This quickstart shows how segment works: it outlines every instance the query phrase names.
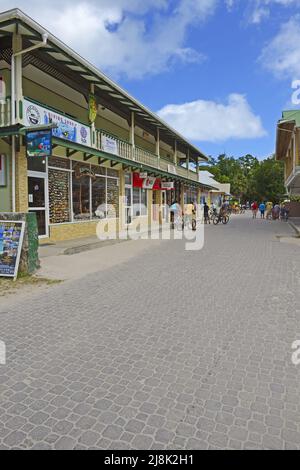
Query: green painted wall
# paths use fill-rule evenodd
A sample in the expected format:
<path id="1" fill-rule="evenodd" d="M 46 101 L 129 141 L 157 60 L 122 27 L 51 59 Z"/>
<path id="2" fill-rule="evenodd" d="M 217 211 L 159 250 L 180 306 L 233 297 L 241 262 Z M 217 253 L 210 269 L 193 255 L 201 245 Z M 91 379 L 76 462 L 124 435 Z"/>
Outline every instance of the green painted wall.
<path id="1" fill-rule="evenodd" d="M 10 167 L 10 148 L 1 138 L 0 141 L 0 154 L 5 154 L 6 156 L 6 186 L 2 187 L 1 185 L 0 188 L 0 212 L 10 212 L 11 210 L 11 180 L 10 176 L 11 172 Z"/>

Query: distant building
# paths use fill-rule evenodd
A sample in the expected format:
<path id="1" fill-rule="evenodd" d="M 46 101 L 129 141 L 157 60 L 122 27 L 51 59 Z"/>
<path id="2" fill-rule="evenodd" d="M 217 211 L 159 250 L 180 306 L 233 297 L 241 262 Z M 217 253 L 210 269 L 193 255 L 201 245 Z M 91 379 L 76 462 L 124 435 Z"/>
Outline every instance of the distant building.
<path id="1" fill-rule="evenodd" d="M 282 115 L 282 119 L 278 121 L 277 125 L 276 148 L 276 160 L 284 162 L 285 168 L 285 185 L 288 193 L 298 195 L 300 194 L 300 110 L 292 110 L 290 111 L 283 111 Z"/>
<path id="2" fill-rule="evenodd" d="M 214 175 L 207 171 L 200 171 L 199 176 L 199 181 L 203 186 L 212 187 L 209 189 L 202 191 L 202 203 L 206 202 L 209 204 L 213 203 L 220 207 L 223 201 L 231 196 L 230 191 L 230 183 L 226 184 L 219 183 L 214 179 Z"/>

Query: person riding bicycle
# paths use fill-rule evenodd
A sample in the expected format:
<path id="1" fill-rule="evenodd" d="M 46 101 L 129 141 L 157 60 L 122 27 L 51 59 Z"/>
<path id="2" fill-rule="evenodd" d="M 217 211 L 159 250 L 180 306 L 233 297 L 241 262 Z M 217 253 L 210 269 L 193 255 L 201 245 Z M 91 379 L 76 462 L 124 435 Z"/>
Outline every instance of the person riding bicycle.
<path id="1" fill-rule="evenodd" d="M 195 214 L 195 207 L 194 203 L 190 202 L 191 203 L 185 204 L 184 209 L 184 215 L 185 223 L 186 225 L 191 224 L 192 226 L 193 221 L 193 217 Z"/>
<path id="2" fill-rule="evenodd" d="M 171 220 L 171 228 L 174 229 L 174 224 L 176 220 L 180 217 L 181 217 L 182 213 L 181 206 L 175 201 L 171 204 L 170 208 Z"/>
<path id="3" fill-rule="evenodd" d="M 284 202 L 281 206 L 280 211 L 280 219 L 282 220 L 286 220 L 288 219 L 289 211 L 289 210 L 285 204 Z"/>

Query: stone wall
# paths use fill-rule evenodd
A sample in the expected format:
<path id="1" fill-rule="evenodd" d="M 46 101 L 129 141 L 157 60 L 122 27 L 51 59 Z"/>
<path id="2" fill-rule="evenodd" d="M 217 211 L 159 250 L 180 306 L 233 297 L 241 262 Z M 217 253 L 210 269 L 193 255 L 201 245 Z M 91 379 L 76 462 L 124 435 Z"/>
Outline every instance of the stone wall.
<path id="1" fill-rule="evenodd" d="M 290 202 L 286 204 L 289 209 L 289 217 L 300 217 L 300 202 L 290 201 L 292 202 Z"/>
<path id="2" fill-rule="evenodd" d="M 20 261 L 19 270 L 19 274 L 34 274 L 39 267 L 40 267 L 40 263 L 38 253 L 39 244 L 37 222 L 35 213 L 0 213 L 0 220 L 26 221 L 24 238 Z"/>

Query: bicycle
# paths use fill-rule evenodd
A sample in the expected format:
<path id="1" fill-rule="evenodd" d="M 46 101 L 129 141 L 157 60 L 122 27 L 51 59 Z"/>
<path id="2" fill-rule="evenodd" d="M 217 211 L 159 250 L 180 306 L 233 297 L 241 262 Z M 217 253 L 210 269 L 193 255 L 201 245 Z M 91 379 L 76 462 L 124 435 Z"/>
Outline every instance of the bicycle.
<path id="1" fill-rule="evenodd" d="M 229 216 L 226 214 L 223 215 L 219 214 L 218 216 L 214 217 L 213 222 L 214 225 L 219 225 L 217 224 L 221 223 L 225 225 L 227 225 L 229 221 Z"/>
<path id="2" fill-rule="evenodd" d="M 179 231 L 183 231 L 185 229 L 189 229 L 194 231 L 196 230 L 197 222 L 195 218 L 190 218 L 189 216 L 185 216 L 183 217 L 178 215 L 175 219 L 174 222 L 174 228 Z"/>
<path id="3" fill-rule="evenodd" d="M 283 209 L 280 215 L 280 219 L 283 221 L 287 222 L 289 218 L 289 211 L 285 209 Z"/>

